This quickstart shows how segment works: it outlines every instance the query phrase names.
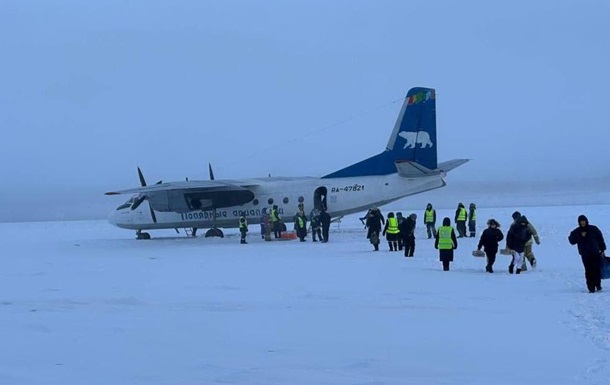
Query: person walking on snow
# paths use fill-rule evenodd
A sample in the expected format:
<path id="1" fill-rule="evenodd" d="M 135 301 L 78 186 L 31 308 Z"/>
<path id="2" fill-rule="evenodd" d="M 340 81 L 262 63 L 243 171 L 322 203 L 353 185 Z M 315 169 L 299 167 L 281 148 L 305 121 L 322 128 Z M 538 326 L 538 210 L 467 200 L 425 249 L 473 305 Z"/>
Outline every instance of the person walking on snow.
<path id="1" fill-rule="evenodd" d="M 451 227 L 449 218 L 445 217 L 443 220 L 442 225 L 437 231 L 437 235 L 435 239 L 435 248 L 439 250 L 439 259 L 443 265 L 443 271 L 449 271 L 450 262 L 452 262 L 453 258 L 454 250 L 457 249 L 458 244 L 456 239 L 455 230 Z"/>
<path id="2" fill-rule="evenodd" d="M 597 226 L 589 224 L 588 218 L 584 215 L 578 216 L 578 227 L 573 230 L 569 235 L 568 240 L 571 245 L 577 245 L 585 270 L 586 285 L 590 293 L 594 293 L 602 290 L 601 283 L 601 272 L 602 260 L 605 256 L 606 246 L 602 233 Z"/>
<path id="3" fill-rule="evenodd" d="M 520 274 L 522 270 L 522 266 L 526 242 L 532 237 L 532 234 L 528 227 L 528 221 L 525 216 L 521 216 L 514 224 L 512 224 L 507 234 L 507 247 L 511 252 L 513 259 L 509 267 L 509 273 L 513 275 L 513 269 L 516 274 Z"/>
<path id="4" fill-rule="evenodd" d="M 499 230 L 500 225 L 495 219 L 491 219 L 487 222 L 488 228 L 484 230 L 480 238 L 477 249 L 479 250 L 483 247 L 486 255 L 487 263 L 485 270 L 489 273 L 493 273 L 493 264 L 495 263 L 496 255 L 498 251 L 498 243 L 504 239 L 504 236 L 500 229 Z"/>

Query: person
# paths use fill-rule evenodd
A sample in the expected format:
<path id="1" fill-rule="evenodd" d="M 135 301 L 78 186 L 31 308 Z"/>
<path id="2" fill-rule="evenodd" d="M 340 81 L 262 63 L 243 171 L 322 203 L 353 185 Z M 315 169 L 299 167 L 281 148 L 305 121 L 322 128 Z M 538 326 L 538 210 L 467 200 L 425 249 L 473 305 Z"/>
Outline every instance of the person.
<path id="1" fill-rule="evenodd" d="M 522 264 L 522 271 L 527 271 L 527 262 L 529 262 L 532 268 L 536 268 L 537 262 L 533 252 L 533 242 L 535 241 L 537 245 L 540 245 L 540 239 L 536 229 L 528 219 L 528 230 L 532 233 L 532 237 L 526 242 L 525 247 L 524 254 L 525 258 Z M 521 216 L 521 214 L 518 210 L 512 213 L 513 223 L 515 223 Z"/>
<path id="2" fill-rule="evenodd" d="M 320 224 L 322 229 L 322 243 L 325 243 L 329 241 L 329 230 L 330 226 L 331 218 L 327 211 L 325 207 L 322 207 L 319 217 Z"/>
<path id="3" fill-rule="evenodd" d="M 366 221 L 367 233 L 367 238 L 374 247 L 375 252 L 379 250 L 379 244 L 380 240 L 379 234 L 381 233 L 382 225 L 385 221 L 383 216 L 378 208 L 373 208 L 370 212 Z"/>
<path id="4" fill-rule="evenodd" d="M 601 272 L 602 260 L 605 256 L 606 246 L 603 235 L 597 226 L 589 224 L 588 218 L 584 215 L 578 216 L 578 227 L 571 231 L 568 240 L 571 245 L 577 245 L 579 254 L 580 254 L 585 271 L 586 284 L 590 293 L 594 293 L 602 290 L 601 283 Z"/>
<path id="5" fill-rule="evenodd" d="M 463 204 L 464 203 L 459 203 L 457 208 L 456 211 L 454 220 L 455 220 L 458 233 L 458 238 L 465 237 L 466 235 L 466 230 L 467 212 Z"/>
<path id="6" fill-rule="evenodd" d="M 384 228 L 382 234 L 385 236 L 389 246 L 390 251 L 398 251 L 398 241 L 399 235 L 398 222 L 393 212 L 389 212 L 387 216 L 387 220 Z"/>
<path id="7" fill-rule="evenodd" d="M 428 239 L 431 239 L 433 236 L 436 237 L 436 212 L 431 203 L 427 203 L 426 209 L 424 213 L 424 223 L 426 227 L 427 231 Z"/>
<path id="8" fill-rule="evenodd" d="M 405 220 L 405 219 L 402 214 L 402 212 L 398 212 L 396 213 L 396 217 L 398 224 L 398 225 L 399 230 L 401 225 Z M 398 236 L 397 243 L 398 241 L 398 250 L 401 251 L 403 250 L 404 244 L 404 239 L 402 236 Z"/>
<path id="9" fill-rule="evenodd" d="M 263 239 L 266 241 L 271 241 L 271 229 L 272 231 L 271 217 L 268 212 L 267 208 L 263 208 L 263 214 L 261 220 L 261 225 L 262 229 L 264 226 L 264 232 Z"/>
<path id="10" fill-rule="evenodd" d="M 470 203 L 469 207 L 468 222 L 469 236 L 471 237 L 475 237 L 476 235 L 476 206 L 474 203 Z"/>
<path id="11" fill-rule="evenodd" d="M 477 248 L 479 250 L 484 249 L 486 255 L 487 263 L 485 270 L 489 273 L 493 273 L 493 265 L 496 259 L 496 255 L 498 251 L 498 243 L 504 239 L 504 235 L 500 229 L 500 224 L 494 219 L 490 219 L 487 223 L 488 227 L 489 228 L 485 229 L 481 235 Z"/>
<path id="12" fill-rule="evenodd" d="M 507 247 L 511 252 L 513 258 L 509 266 L 509 273 L 513 275 L 513 269 L 516 274 L 521 274 L 526 242 L 532 237 L 532 234 L 528 227 L 528 219 L 523 215 L 514 223 L 513 223 L 508 231 L 506 238 L 506 243 Z"/>
<path id="13" fill-rule="evenodd" d="M 370 209 L 368 209 L 366 214 L 364 216 L 359 218 L 359 219 L 363 225 L 365 225 L 366 228 L 366 220 L 371 212 L 372 208 Z"/>
<path id="14" fill-rule="evenodd" d="M 402 241 L 404 245 L 404 257 L 413 257 L 414 253 L 415 245 L 415 238 L 414 233 L 415 225 L 416 221 L 415 214 L 411 214 L 403 220 L 403 222 L 399 224 L 399 236 Z"/>
<path id="15" fill-rule="evenodd" d="M 317 237 L 321 242 L 323 239 L 321 229 L 320 219 L 319 218 L 320 212 L 318 209 L 314 208 L 310 213 L 310 220 L 312 232 L 312 241 L 314 242 L 318 242 L 319 241 L 315 238 Z"/>
<path id="16" fill-rule="evenodd" d="M 305 242 L 307 234 L 307 218 L 304 212 L 304 207 L 299 205 L 299 209 L 294 218 L 294 229 L 297 235 L 301 242 Z"/>
<path id="17" fill-rule="evenodd" d="M 261 213 L 260 225 L 261 233 L 261 238 L 264 239 L 265 239 L 266 227 L 266 216 L 268 219 L 267 208 L 262 208 Z"/>
<path id="18" fill-rule="evenodd" d="M 275 238 L 281 238 L 282 228 L 283 225 L 281 217 L 278 210 L 278 206 L 273 204 L 271 212 L 271 220 Z"/>
<path id="19" fill-rule="evenodd" d="M 435 248 L 439 250 L 439 259 L 443 265 L 443 271 L 449 271 L 450 264 L 453 260 L 454 251 L 458 246 L 455 230 L 451 226 L 449 217 L 445 217 L 442 222 L 442 226 L 437 229 L 435 240 Z"/>
<path id="20" fill-rule="evenodd" d="M 240 238 L 240 243 L 243 244 L 247 244 L 246 240 L 246 236 L 248 231 L 248 225 L 246 217 L 242 215 L 239 219 L 239 229 L 241 237 Z"/>

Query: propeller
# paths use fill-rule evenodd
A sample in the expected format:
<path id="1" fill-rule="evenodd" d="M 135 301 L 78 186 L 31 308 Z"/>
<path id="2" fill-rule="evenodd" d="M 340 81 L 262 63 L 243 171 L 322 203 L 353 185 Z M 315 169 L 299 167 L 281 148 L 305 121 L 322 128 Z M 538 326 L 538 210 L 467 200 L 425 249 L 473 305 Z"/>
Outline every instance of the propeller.
<path id="1" fill-rule="evenodd" d="M 208 166 L 209 164 L 209 172 L 210 180 L 214 181 L 214 175 L 211 164 L 209 162 Z"/>
<path id="2" fill-rule="evenodd" d="M 142 187 L 146 187 L 147 185 L 143 175 L 139 166 L 137 168 L 139 180 Z M 149 207 L 152 219 L 154 223 L 157 223 L 157 219 L 155 213 L 150 204 L 150 200 L 149 203 Z M 160 181 L 155 184 L 159 184 L 163 182 L 162 181 Z"/>

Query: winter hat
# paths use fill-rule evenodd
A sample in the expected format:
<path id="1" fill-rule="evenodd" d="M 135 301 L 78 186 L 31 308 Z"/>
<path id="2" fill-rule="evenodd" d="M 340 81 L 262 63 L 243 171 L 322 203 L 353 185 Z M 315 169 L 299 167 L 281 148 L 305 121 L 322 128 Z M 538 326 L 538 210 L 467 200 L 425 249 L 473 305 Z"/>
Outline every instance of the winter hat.
<path id="1" fill-rule="evenodd" d="M 443 226 L 450 226 L 451 222 L 450 223 L 450 218 L 446 217 L 443 220 Z"/>
<path id="2" fill-rule="evenodd" d="M 491 219 L 487 222 L 488 226 L 495 225 L 496 227 L 500 227 L 500 225 L 495 219 Z"/>
<path id="3" fill-rule="evenodd" d="M 521 217 L 521 213 L 519 211 L 515 211 L 512 215 L 513 220 L 515 220 L 515 221 L 519 218 Z"/>
<path id="4" fill-rule="evenodd" d="M 580 223 L 581 221 L 585 221 L 587 225 L 588 223 L 588 218 L 584 215 L 580 215 L 578 218 L 578 222 Z"/>

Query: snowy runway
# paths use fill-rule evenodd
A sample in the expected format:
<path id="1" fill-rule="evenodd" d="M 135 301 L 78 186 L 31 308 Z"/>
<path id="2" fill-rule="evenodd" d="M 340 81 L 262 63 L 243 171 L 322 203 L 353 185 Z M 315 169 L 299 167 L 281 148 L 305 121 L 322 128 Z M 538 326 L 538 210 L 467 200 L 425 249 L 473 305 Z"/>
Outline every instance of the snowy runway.
<path id="1" fill-rule="evenodd" d="M 0 384 L 386 384 L 606 384 L 610 374 L 610 281 L 604 293 L 586 294 L 583 269 L 575 247 L 567 243 L 568 232 L 576 226 L 576 217 L 584 212 L 610 241 L 610 205 L 519 208 L 537 228 L 543 243 L 535 248 L 539 268 L 517 276 L 507 274 L 508 257 L 499 255 L 492 275 L 484 273 L 484 259 L 470 256 L 479 239 L 460 239 L 451 272 L 442 272 L 432 241 L 425 238 L 423 226 L 418 222 L 415 257 L 407 259 L 400 253 L 389 253 L 385 243 L 376 254 L 365 238 L 365 232 L 355 216 L 331 227 L 331 243 L 264 242 L 258 236 L 258 226 L 250 226 L 249 245 L 240 245 L 236 234 L 222 239 L 185 239 L 170 231 L 152 232 L 152 241 L 134 241 L 130 232 L 117 229 L 101 221 L 0 224 Z M 478 209 L 478 235 L 492 214 L 507 232 L 512 208 L 490 209 Z M 438 210 L 438 217 L 453 216 L 453 210 Z"/>

